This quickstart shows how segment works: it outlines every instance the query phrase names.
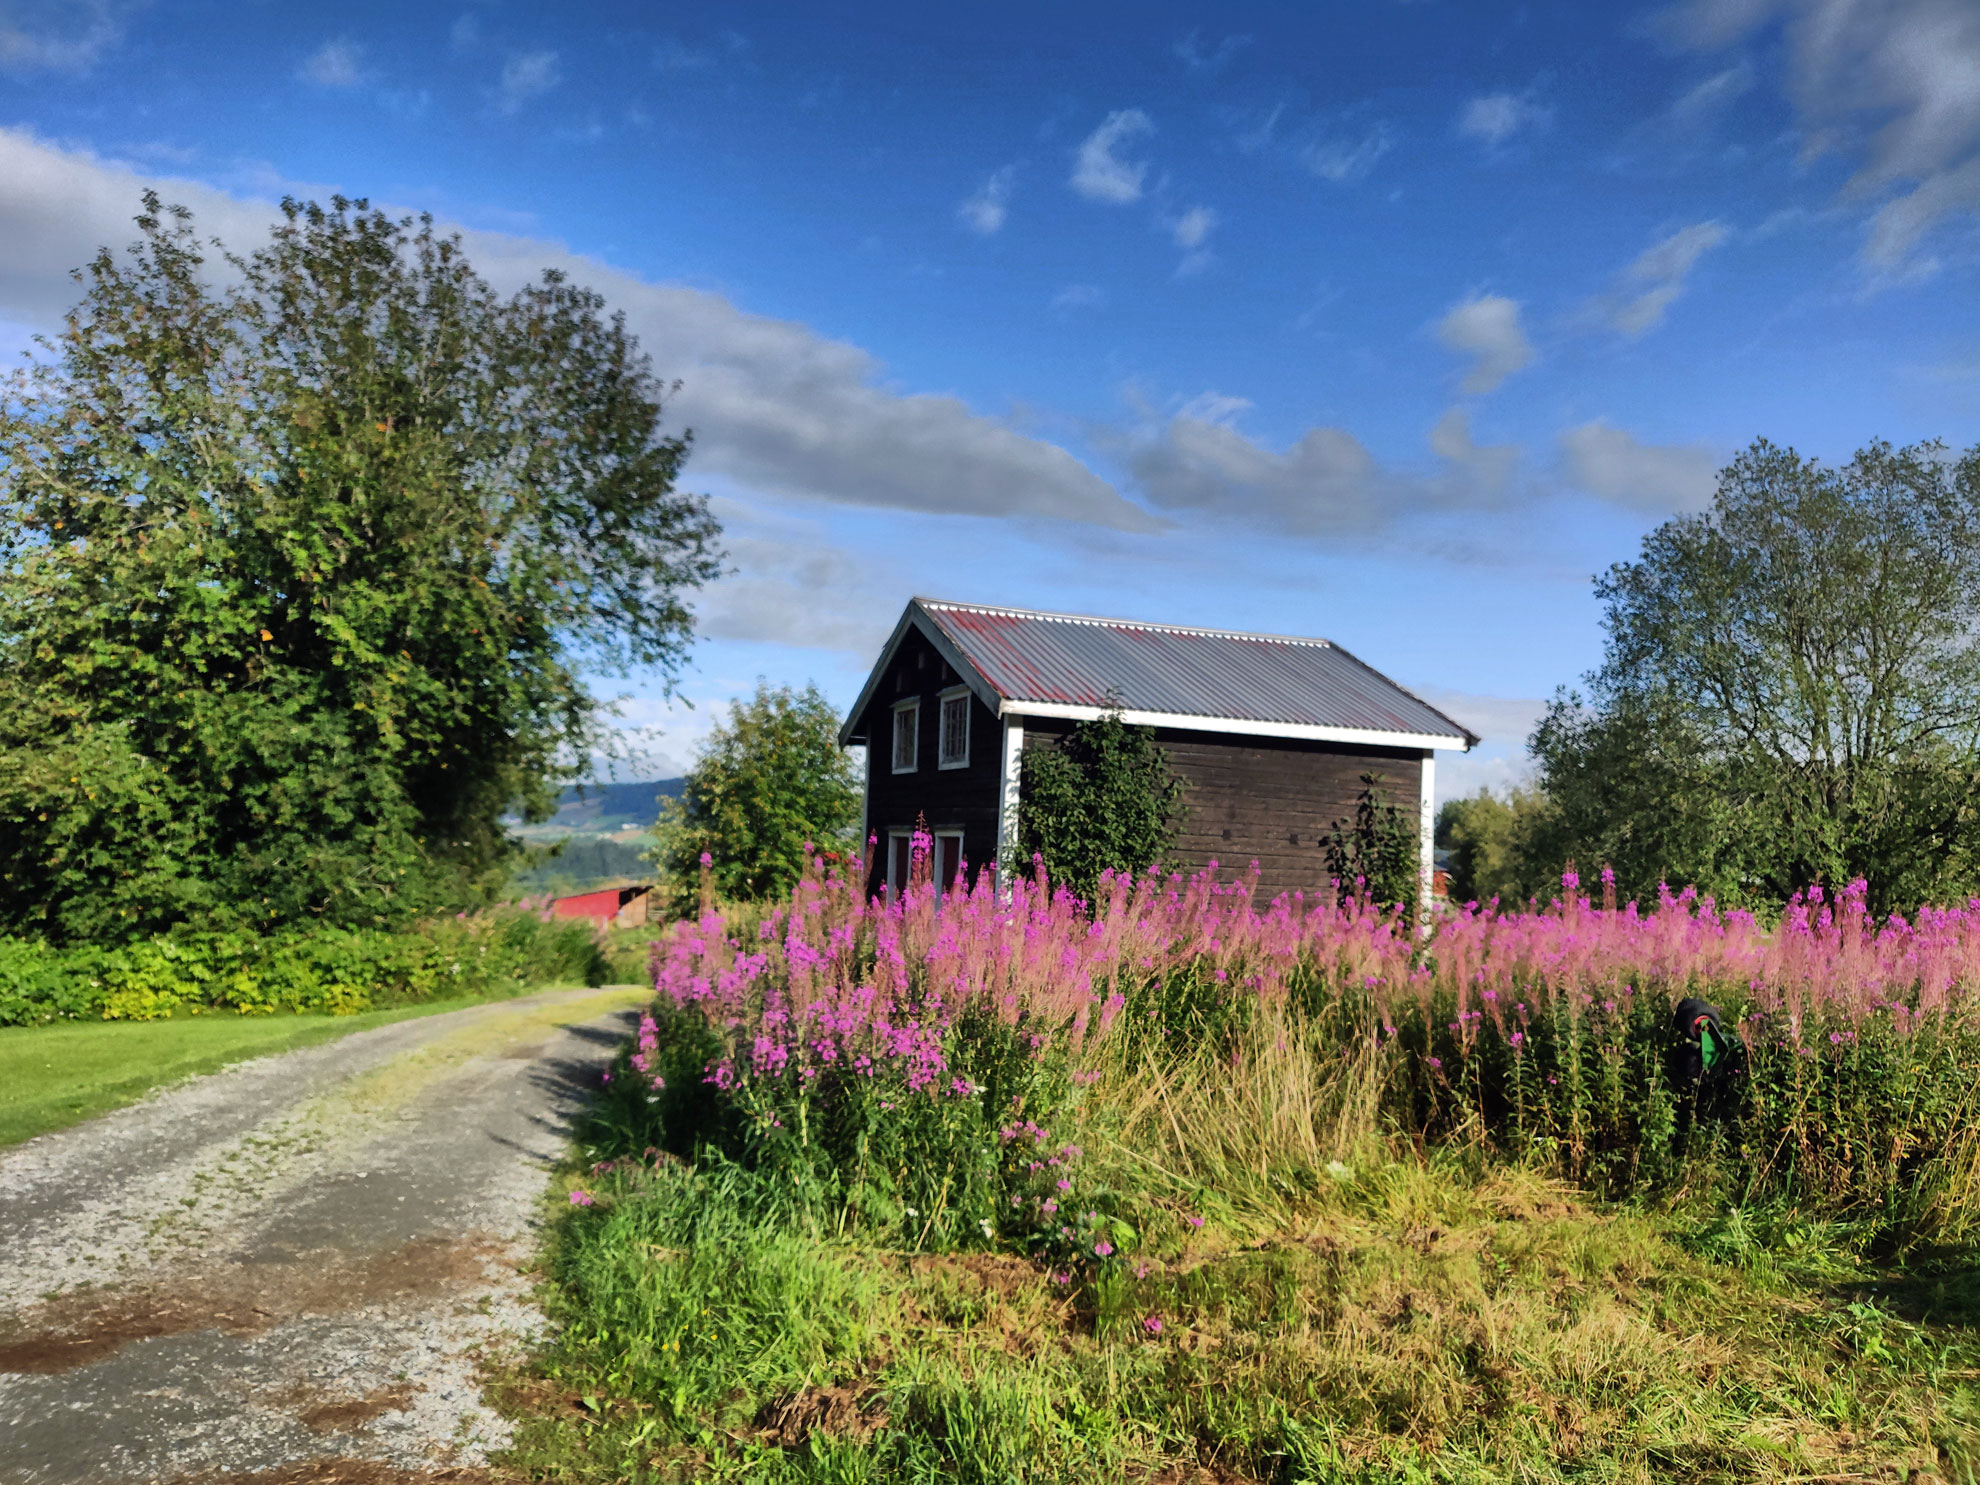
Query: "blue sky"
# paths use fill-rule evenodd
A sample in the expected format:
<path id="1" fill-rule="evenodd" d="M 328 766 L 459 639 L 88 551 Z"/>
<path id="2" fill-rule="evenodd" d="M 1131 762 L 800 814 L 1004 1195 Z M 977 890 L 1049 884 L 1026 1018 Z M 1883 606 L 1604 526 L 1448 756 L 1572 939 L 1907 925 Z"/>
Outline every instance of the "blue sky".
<path id="1" fill-rule="evenodd" d="M 0 0 L 0 345 L 15 349 L 61 313 L 68 269 L 128 231 L 138 189 L 153 183 L 231 239 L 250 240 L 283 192 L 360 194 L 459 226 L 488 275 L 506 286 L 557 263 L 625 309 L 699 440 L 687 482 L 716 499 L 737 570 L 701 599 L 704 640 L 672 706 L 649 676 L 610 681 L 657 769 L 684 762 L 714 710 L 761 675 L 851 697 L 907 595 L 936 596 L 1332 637 L 1488 735 L 1478 755 L 1440 766 L 1444 793 L 1512 777 L 1537 701 L 1597 661 L 1601 635 L 1588 580 L 1665 517 L 1708 501 L 1717 464 L 1757 435 L 1838 460 L 1872 437 L 1974 443 L 1980 367 L 1974 208 L 1980 205 L 1980 7 L 1971 0 L 1711 0 L 1668 6 L 1429 1 L 1322 6 L 890 7 L 150 4 L 105 0 Z"/>

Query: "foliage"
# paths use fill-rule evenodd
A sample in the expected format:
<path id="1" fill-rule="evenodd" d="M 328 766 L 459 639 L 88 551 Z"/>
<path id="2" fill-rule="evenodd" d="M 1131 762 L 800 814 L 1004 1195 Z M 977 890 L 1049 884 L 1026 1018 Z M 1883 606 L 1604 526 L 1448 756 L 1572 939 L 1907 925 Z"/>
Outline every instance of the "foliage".
<path id="1" fill-rule="evenodd" d="M 1184 783 L 1174 775 L 1150 728 L 1126 724 L 1117 708 L 1075 725 L 1056 746 L 1027 747 L 1022 755 L 1015 861 L 1003 864 L 1007 874 L 1041 860 L 1051 879 L 1065 884 L 1082 897 L 1092 894 L 1105 871 L 1140 871 L 1166 865 L 1185 816 Z"/>
<path id="2" fill-rule="evenodd" d="M 1285 1178 L 1313 1182 L 1302 1210 L 1261 1240 L 1209 1223 L 1168 1235 L 1107 1277 L 1083 1282 L 1008 1255 L 909 1256 L 805 1233 L 755 1215 L 731 1173 L 634 1157 L 601 1159 L 574 1178 L 588 1206 L 563 1203 L 551 1257 L 553 1336 L 512 1395 L 524 1412 L 512 1464 L 531 1477 L 582 1481 L 967 1482 L 1212 1479 L 1389 1485 L 1431 1480 L 1522 1481 L 1904 1477 L 1971 1479 L 1980 1411 L 1971 1293 L 1930 1278 L 1892 1284 L 1807 1222 L 1733 1222 L 1731 1237 L 1630 1214 L 1594 1213 L 1569 1192 L 1513 1170 L 1471 1174 L 1442 1162 L 1282 1164 Z M 1821 1287 L 1776 1278 L 1770 1260 L 1799 1274 L 1821 1263 Z"/>
<path id="3" fill-rule="evenodd" d="M 497 992 L 546 983 L 602 984 L 606 967 L 592 924 L 523 910 L 443 918 L 403 930 L 345 929 L 319 925 L 272 933 L 183 931 L 109 946 L 61 946 L 20 938 L 0 938 L 0 1028 L 69 1019 L 152 1020 L 187 1011 L 224 1010 L 246 1015 L 286 1011 L 324 1011 L 346 1014 L 383 1006 Z"/>
<path id="4" fill-rule="evenodd" d="M 703 501 L 673 488 L 688 441 L 660 434 L 663 390 L 621 319 L 555 273 L 505 298 L 476 276 L 455 239 L 336 197 L 327 208 L 288 201 L 267 243 L 220 266 L 206 260 L 188 214 L 148 195 L 128 254 L 98 253 L 64 329 L 0 399 L 0 926 L 79 943 L 139 936 L 177 925 L 249 931 L 305 920 L 385 926 L 499 883 L 509 852 L 499 818 L 512 804 L 537 817 L 593 738 L 599 708 L 577 667 L 637 663 L 672 671 L 683 656 L 691 622 L 681 591 L 715 576 L 717 529 Z"/>
<path id="5" fill-rule="evenodd" d="M 838 741 L 838 714 L 813 683 L 800 692 L 760 682 L 750 700 L 731 702 L 728 720 L 712 728 L 678 798 L 663 800 L 655 857 L 677 900 L 689 903 L 698 889 L 701 857 L 710 858 L 715 886 L 730 899 L 783 897 L 798 880 L 814 847 L 851 853 L 862 800 L 859 768 Z"/>
<path id="6" fill-rule="evenodd" d="M 1588 678 L 1589 696 L 1560 696 L 1532 739 L 1550 814 L 1534 843 L 1543 860 L 1610 860 L 1625 894 L 1651 894 L 1660 881 L 1688 882 L 1724 898 L 1778 905 L 1801 883 L 1866 880 L 1873 907 L 1961 898 L 1980 881 L 1980 627 L 1980 449 L 1955 462 L 1935 443 L 1898 450 L 1875 442 L 1837 470 L 1760 440 L 1724 470 L 1712 509 L 1670 521 L 1646 537 L 1640 560 L 1615 566 L 1596 586 L 1609 631 L 1603 667 Z"/>
<path id="7" fill-rule="evenodd" d="M 1546 813 L 1546 799 L 1535 789 L 1515 786 L 1502 798 L 1487 788 L 1470 797 L 1446 800 L 1437 812 L 1434 841 L 1438 849 L 1449 852 L 1449 897 L 1454 903 L 1500 901 L 1514 905 L 1548 893 L 1563 863 L 1559 859 L 1543 866 L 1536 862 L 1535 829 Z"/>
<path id="8" fill-rule="evenodd" d="M 1980 1465 L 1980 1298 L 1969 1273 L 1976 1174 L 1971 1101 L 1980 1082 L 1980 911 L 1872 920 L 1861 889 L 1797 898 L 1773 932 L 1691 895 L 1665 895 L 1649 908 L 1595 906 L 1570 875 L 1545 910 L 1461 912 L 1438 922 L 1428 947 L 1365 901 L 1257 904 L 1247 881 L 1108 875 L 1090 904 L 1030 880 L 939 897 L 922 884 L 877 903 L 819 863 L 784 905 L 745 924 L 710 913 L 657 948 L 657 1000 L 603 1092 L 552 1257 L 558 1330 L 527 1385 L 558 1401 L 529 1417 L 515 1462 L 543 1475 L 584 1479 L 950 1480 L 1180 1478 L 1205 1460 L 1225 1477 L 1293 1480 L 1797 1478 L 1919 1470 L 1966 1480 Z M 1672 1002 L 1699 991 L 1717 997 L 1747 1051 L 1748 1075 L 1725 1100 L 1701 1100 L 1673 1057 Z M 1915 1255 L 1915 1274 L 1871 1267 L 1893 1251 Z M 1586 1187 L 1629 1200 L 1596 1213 Z"/>
<path id="9" fill-rule="evenodd" d="M 1337 824 L 1324 843 L 1328 869 L 1341 903 L 1363 897 L 1384 908 L 1398 908 L 1403 920 L 1414 922 L 1421 895 L 1422 848 L 1418 813 L 1396 802 L 1377 774 L 1363 774 L 1352 824 Z"/>
<path id="10" fill-rule="evenodd" d="M 1121 1163 L 1095 1165 L 1094 1089 L 1111 1090 L 1112 1120 L 1146 1093 L 1206 1078 L 1230 1114 L 1244 1109 L 1247 1084 L 1232 1069 L 1301 1065 L 1301 1116 L 1365 1138 L 1488 1150 L 1617 1198 L 1777 1199 L 1861 1217 L 1897 1243 L 1958 1236 L 1980 1209 L 1980 1143 L 1969 1137 L 1980 1064 L 1980 911 L 1935 912 L 1875 923 L 1862 891 L 1798 898 L 1774 933 L 1689 894 L 1664 896 L 1651 912 L 1591 906 L 1574 882 L 1544 911 L 1464 911 L 1440 922 L 1426 952 L 1398 917 L 1361 901 L 1254 905 L 1246 881 L 1108 876 L 1093 907 L 1029 881 L 940 898 L 918 887 L 892 903 L 864 901 L 853 882 L 817 873 L 743 937 L 716 915 L 681 927 L 655 953 L 659 1000 L 600 1117 L 621 1148 L 657 1147 L 747 1173 L 765 1213 L 812 1231 L 863 1231 L 912 1249 L 991 1243 L 1081 1272 L 1105 1272 L 1166 1209 L 1251 1182 L 1192 1177 L 1193 1156 L 1170 1151 L 1125 1180 Z M 1716 999 L 1745 1049 L 1748 1071 L 1725 1095 L 1690 1083 L 1673 1057 L 1672 1005 L 1689 994 Z M 1281 1140 L 1286 1127 L 1262 1102 L 1243 1136 Z M 1156 1121 L 1200 1142 L 1209 1109 Z M 1263 1153 L 1228 1170 L 1270 1171 Z M 1253 1038 L 1272 1026 L 1271 1056 Z"/>

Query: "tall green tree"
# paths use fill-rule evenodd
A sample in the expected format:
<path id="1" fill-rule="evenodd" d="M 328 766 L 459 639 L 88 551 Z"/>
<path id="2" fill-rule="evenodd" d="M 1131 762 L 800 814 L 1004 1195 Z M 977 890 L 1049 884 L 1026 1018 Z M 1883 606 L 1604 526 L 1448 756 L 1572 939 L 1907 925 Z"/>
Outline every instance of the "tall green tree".
<path id="1" fill-rule="evenodd" d="M 1185 816 L 1184 784 L 1173 772 L 1150 727 L 1128 725 L 1116 709 L 1075 725 L 1057 746 L 1027 747 L 1021 758 L 1016 861 L 1006 865 L 1027 872 L 1035 858 L 1042 858 L 1052 879 L 1090 899 L 1104 870 L 1143 870 L 1167 865 Z"/>
<path id="2" fill-rule="evenodd" d="M 1452 902 L 1487 902 L 1496 897 L 1509 906 L 1557 888 L 1562 862 L 1534 861 L 1533 831 L 1547 817 L 1547 801 L 1535 788 L 1514 786 L 1501 796 L 1486 788 L 1472 796 L 1447 800 L 1438 810 L 1435 825 L 1435 846 L 1449 853 L 1449 895 Z"/>
<path id="3" fill-rule="evenodd" d="M 703 854 L 708 856 L 715 887 L 729 897 L 758 899 L 786 894 L 800 878 L 811 850 L 853 852 L 862 804 L 862 782 L 858 764 L 838 743 L 839 715 L 814 684 L 798 691 L 761 682 L 750 700 L 732 702 L 727 721 L 712 728 L 678 798 L 663 802 L 656 860 L 680 903 L 693 894 Z"/>
<path id="4" fill-rule="evenodd" d="M 1595 585 L 1608 629 L 1604 661 L 1583 695 L 1559 696 L 1531 740 L 1550 808 L 1529 846 L 1534 855 L 1613 863 L 1623 890 L 1642 895 L 1664 878 L 1751 901 L 1778 901 L 1804 884 L 1865 877 L 1880 908 L 1963 895 L 1980 881 L 1980 451 L 1955 460 L 1937 443 L 1898 449 L 1876 442 L 1836 469 L 1760 440 L 1723 471 L 1712 509 L 1670 521 L 1646 537 L 1639 561 L 1617 565 Z"/>
<path id="5" fill-rule="evenodd" d="M 717 575 L 719 531 L 702 500 L 674 488 L 689 441 L 662 433 L 663 388 L 621 319 L 556 273 L 505 297 L 478 278 L 455 238 L 337 197 L 327 207 L 287 201 L 266 243 L 213 259 L 186 212 L 147 196 L 128 252 L 102 251 L 79 275 L 81 302 L 0 400 L 0 927 L 76 937 L 133 934 L 190 920 L 374 922 L 471 896 L 506 864 L 505 809 L 540 816 L 594 741 L 602 711 L 579 670 L 648 665 L 671 677 L 691 636 L 684 592 Z"/>

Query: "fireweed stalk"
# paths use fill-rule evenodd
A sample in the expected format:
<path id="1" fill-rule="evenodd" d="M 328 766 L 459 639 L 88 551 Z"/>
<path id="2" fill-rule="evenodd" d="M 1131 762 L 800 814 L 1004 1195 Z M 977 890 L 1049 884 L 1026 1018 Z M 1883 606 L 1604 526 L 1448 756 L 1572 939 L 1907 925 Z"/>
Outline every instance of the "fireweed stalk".
<path id="1" fill-rule="evenodd" d="M 1862 885 L 1797 896 L 1774 929 L 1686 890 L 1649 906 L 1596 906 L 1570 877 L 1546 908 L 1470 904 L 1440 921 L 1427 943 L 1364 901 L 1255 896 L 1256 874 L 1108 875 L 1089 904 L 1035 876 L 944 893 L 919 883 L 890 901 L 864 898 L 858 862 L 843 876 L 819 862 L 785 902 L 749 928 L 709 911 L 653 947 L 656 1002 L 631 1063 L 638 1075 L 610 1086 L 626 1140 L 748 1172 L 761 1199 L 821 1228 L 865 1228 L 915 1246 L 1008 1243 L 1072 1265 L 1132 1249 L 1137 1222 L 1183 1220 L 1188 1192 L 1110 1188 L 1087 1157 L 1088 1133 L 1108 1113 L 1091 1095 L 1148 1060 L 1222 1055 L 1240 1077 L 1247 1040 L 1264 1021 L 1321 1030 L 1367 1091 L 1359 1119 L 1391 1140 L 1468 1143 L 1533 1163 L 1615 1198 L 1682 1190 L 1742 1199 L 1779 1191 L 1835 1209 L 1869 1209 L 1912 1230 L 1957 1225 L 1974 1177 L 1975 1149 L 1965 1135 L 1980 1074 L 1980 901 L 1873 922 Z M 1672 1069 L 1671 1007 L 1694 993 L 1717 1001 L 1746 1047 L 1746 1076 L 1708 1112 Z"/>

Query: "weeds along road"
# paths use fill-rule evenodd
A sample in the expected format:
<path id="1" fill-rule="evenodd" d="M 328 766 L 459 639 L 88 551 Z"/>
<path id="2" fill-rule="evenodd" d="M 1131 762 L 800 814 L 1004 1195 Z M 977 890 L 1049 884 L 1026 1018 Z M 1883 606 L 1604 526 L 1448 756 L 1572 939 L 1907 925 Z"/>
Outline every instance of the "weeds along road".
<path id="1" fill-rule="evenodd" d="M 249 1473 L 286 1479 L 405 1479 L 439 1467 L 470 1473 L 508 1433 L 479 1395 L 477 1356 L 512 1345 L 538 1322 L 518 1265 L 529 1256 L 549 1167 L 565 1152 L 569 1120 L 628 1029 L 637 991 L 558 991 L 392 1024 L 201 1078 L 94 1121 L 0 1152 L 0 1485 L 220 1479 Z"/>

